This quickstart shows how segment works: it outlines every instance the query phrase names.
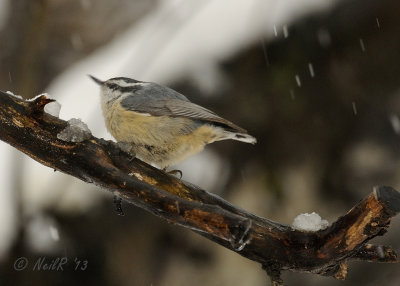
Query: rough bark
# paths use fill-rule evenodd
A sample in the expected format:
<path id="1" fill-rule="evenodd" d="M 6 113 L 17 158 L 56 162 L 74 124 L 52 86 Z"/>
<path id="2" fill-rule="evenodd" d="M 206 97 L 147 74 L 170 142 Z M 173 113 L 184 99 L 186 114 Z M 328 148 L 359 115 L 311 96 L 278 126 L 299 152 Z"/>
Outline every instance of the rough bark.
<path id="1" fill-rule="evenodd" d="M 67 126 L 67 122 L 43 112 L 44 106 L 52 100 L 41 95 L 32 101 L 26 101 L 6 93 L 0 92 L 0 139 L 8 143 L 42 164 L 78 178 L 88 183 L 93 183 L 121 197 L 125 200 L 173 223 L 189 228 L 215 242 L 249 259 L 259 262 L 271 278 L 273 285 L 283 285 L 280 275 L 282 270 L 302 271 L 345 279 L 347 272 L 347 261 L 352 259 L 377 262 L 398 262 L 397 255 L 391 247 L 366 244 L 374 237 L 385 233 L 392 217 L 400 211 L 400 193 L 390 187 L 376 187 L 372 193 L 326 229 L 316 232 L 302 232 L 285 225 L 262 218 L 237 207 L 217 196 L 163 172 L 121 151 L 115 143 L 93 137 L 81 142 L 68 142 L 57 139 L 57 134 Z"/>

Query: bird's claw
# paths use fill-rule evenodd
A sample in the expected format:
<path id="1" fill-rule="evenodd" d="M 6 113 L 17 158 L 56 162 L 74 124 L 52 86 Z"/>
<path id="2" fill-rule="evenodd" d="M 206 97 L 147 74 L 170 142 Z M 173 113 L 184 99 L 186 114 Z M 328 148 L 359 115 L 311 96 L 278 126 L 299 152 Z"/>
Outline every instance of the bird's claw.
<path id="1" fill-rule="evenodd" d="M 173 170 L 166 172 L 171 175 L 175 175 L 179 174 L 179 179 L 181 179 L 183 175 L 182 171 L 180 170 L 179 170 L 175 169 L 177 170 Z"/>

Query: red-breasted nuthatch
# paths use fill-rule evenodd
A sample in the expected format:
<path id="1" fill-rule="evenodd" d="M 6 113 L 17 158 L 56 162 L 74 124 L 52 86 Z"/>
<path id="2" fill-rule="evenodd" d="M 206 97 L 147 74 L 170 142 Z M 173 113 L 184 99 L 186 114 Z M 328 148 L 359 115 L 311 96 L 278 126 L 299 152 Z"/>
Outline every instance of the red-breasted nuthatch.
<path id="1" fill-rule="evenodd" d="M 183 95 L 167 87 L 155 83 L 145 82 L 123 77 L 112 78 L 106 81 L 102 81 L 94 77 L 90 76 L 101 88 L 101 103 L 107 129 L 117 141 L 129 144 L 130 152 L 140 159 L 148 163 L 154 163 L 165 170 L 168 166 L 173 165 L 203 150 L 205 145 L 216 141 L 231 139 L 253 144 L 257 143 L 255 138 L 248 134 L 246 130 L 220 117 L 212 111 L 191 102 Z"/>

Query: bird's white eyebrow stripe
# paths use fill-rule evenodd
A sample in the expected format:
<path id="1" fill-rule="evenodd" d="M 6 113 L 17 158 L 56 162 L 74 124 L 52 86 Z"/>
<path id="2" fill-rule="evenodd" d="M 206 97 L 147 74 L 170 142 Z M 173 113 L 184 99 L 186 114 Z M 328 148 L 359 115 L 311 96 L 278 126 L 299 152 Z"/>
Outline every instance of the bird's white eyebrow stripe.
<path id="1" fill-rule="evenodd" d="M 127 87 L 142 86 L 147 85 L 150 83 L 144 82 L 138 82 L 134 83 L 130 82 L 126 82 L 123 80 L 119 80 L 114 82 L 113 83 L 118 85 L 122 87 Z"/>

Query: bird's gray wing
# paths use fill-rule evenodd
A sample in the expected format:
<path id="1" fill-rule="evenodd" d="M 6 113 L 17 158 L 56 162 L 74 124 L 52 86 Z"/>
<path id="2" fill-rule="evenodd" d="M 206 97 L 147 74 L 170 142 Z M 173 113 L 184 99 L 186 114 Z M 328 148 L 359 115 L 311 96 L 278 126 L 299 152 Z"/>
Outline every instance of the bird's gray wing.
<path id="1" fill-rule="evenodd" d="M 135 91 L 135 95 L 139 95 L 139 97 L 145 98 L 148 100 L 152 100 L 173 99 L 178 99 L 184 101 L 189 101 L 184 95 L 170 88 L 154 83 L 146 83 L 141 86 L 137 87 L 137 91 Z"/>
<path id="2" fill-rule="evenodd" d="M 213 112 L 203 107 L 188 101 L 186 101 L 174 98 L 166 99 L 152 99 L 141 96 L 129 96 L 122 100 L 121 105 L 125 108 L 137 112 L 150 114 L 154 116 L 184 117 L 209 123 L 226 128 L 231 131 L 242 133 L 247 133 L 246 130 L 219 116 Z"/>

